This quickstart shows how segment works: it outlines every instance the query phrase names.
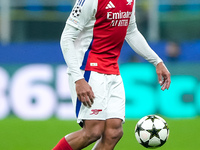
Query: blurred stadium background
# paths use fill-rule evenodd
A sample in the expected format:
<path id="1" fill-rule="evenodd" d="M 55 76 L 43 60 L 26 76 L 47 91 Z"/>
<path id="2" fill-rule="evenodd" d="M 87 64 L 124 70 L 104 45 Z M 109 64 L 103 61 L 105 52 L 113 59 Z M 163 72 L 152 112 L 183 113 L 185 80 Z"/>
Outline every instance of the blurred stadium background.
<path id="1" fill-rule="evenodd" d="M 75 122 L 66 73 L 66 66 L 60 49 L 59 40 L 67 18 L 75 2 L 74 0 L 0 0 L 0 149 L 5 150 L 49 150 L 66 134 L 80 128 Z M 127 101 L 126 106 L 126 116 L 127 120 L 124 126 L 124 136 L 115 149 L 118 150 L 144 149 L 136 141 L 134 137 L 134 127 L 138 119 L 149 114 L 158 114 L 165 118 L 169 125 L 171 132 L 168 142 L 160 150 L 178 150 L 199 149 L 200 109 L 200 0 L 137 0 L 136 14 L 138 27 L 141 32 L 145 37 L 150 45 L 165 62 L 172 75 L 172 84 L 168 91 L 162 92 L 158 85 L 154 67 L 135 54 L 125 41 L 119 61 L 126 92 Z"/>

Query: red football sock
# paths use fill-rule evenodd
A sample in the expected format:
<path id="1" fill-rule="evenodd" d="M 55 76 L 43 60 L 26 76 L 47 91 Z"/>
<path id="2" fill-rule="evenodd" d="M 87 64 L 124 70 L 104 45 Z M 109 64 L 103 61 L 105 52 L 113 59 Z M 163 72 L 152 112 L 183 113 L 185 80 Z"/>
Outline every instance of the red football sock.
<path id="1" fill-rule="evenodd" d="M 54 150 L 73 150 L 66 140 L 64 136 L 53 149 Z"/>

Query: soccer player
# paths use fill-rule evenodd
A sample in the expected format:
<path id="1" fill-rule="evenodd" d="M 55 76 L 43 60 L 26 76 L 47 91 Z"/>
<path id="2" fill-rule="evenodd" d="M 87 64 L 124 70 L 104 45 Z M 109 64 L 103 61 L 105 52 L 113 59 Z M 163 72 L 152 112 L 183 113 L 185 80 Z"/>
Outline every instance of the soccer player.
<path id="1" fill-rule="evenodd" d="M 80 150 L 96 141 L 96 143 L 93 149 L 96 150 L 112 150 L 123 135 L 122 125 L 125 120 L 125 95 L 123 83 L 121 78 L 117 61 L 120 54 L 121 48 L 125 39 L 135 52 L 142 56 L 156 67 L 156 71 L 160 85 L 162 90 L 168 89 L 170 85 L 170 74 L 163 62 L 149 46 L 146 41 L 137 28 L 135 18 L 135 0 L 77 0 L 73 9 L 67 21 L 61 37 L 61 48 L 68 67 L 69 84 L 71 92 L 72 100 L 75 110 L 78 122 L 83 129 L 69 134 L 60 140 L 53 150 Z"/>

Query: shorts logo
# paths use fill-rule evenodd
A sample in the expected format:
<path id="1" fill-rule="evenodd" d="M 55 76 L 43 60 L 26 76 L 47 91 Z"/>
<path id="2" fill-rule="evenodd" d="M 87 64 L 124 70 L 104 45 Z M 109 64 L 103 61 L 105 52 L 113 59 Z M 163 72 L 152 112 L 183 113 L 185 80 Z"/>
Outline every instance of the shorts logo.
<path id="1" fill-rule="evenodd" d="M 100 111 L 101 113 L 102 109 L 92 109 L 91 111 L 93 112 L 89 115 L 98 115 Z"/>

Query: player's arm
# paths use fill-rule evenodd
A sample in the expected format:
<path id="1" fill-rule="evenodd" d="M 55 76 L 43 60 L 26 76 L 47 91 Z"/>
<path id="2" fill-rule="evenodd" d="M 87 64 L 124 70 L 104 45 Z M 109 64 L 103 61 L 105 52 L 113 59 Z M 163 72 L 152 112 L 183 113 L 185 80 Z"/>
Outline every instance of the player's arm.
<path id="1" fill-rule="evenodd" d="M 163 62 L 161 58 L 152 50 L 143 36 L 138 30 L 137 27 L 135 20 L 135 16 L 134 15 L 131 19 L 127 32 L 126 38 L 125 38 L 127 42 L 135 52 L 151 63 L 155 66 L 156 66 L 156 74 L 157 72 L 159 82 L 162 87 L 161 89 L 164 90 L 169 88 L 171 82 L 170 75 L 170 74 Z"/>
<path id="2" fill-rule="evenodd" d="M 89 106 L 90 107 L 92 105 L 94 97 L 94 94 L 91 88 L 87 82 L 86 82 L 80 69 L 80 67 L 79 65 L 75 47 L 74 42 L 80 32 L 80 30 L 70 25 L 66 24 L 62 34 L 60 43 L 63 55 L 68 67 L 70 73 L 73 79 L 73 80 L 76 84 L 76 90 L 78 98 L 85 106 Z"/>
<path id="3" fill-rule="evenodd" d="M 91 0 L 79 1 L 77 0 L 77 1 L 68 19 L 62 34 L 60 43 L 63 55 L 68 67 L 69 75 L 70 73 L 76 85 L 76 90 L 78 98 L 85 106 L 91 106 L 93 102 L 94 96 L 94 94 L 90 86 L 85 80 L 79 65 L 75 47 L 75 41 L 83 28 L 94 14 L 95 3 L 92 3 L 96 0 Z"/>
<path id="4" fill-rule="evenodd" d="M 80 32 L 81 31 L 74 27 L 73 27 L 70 25 L 66 24 L 62 33 L 60 43 L 62 52 L 65 60 L 68 67 L 69 71 L 73 78 L 73 81 L 76 82 L 76 81 L 84 78 L 82 73 L 79 67 L 78 63 L 78 59 L 76 55 L 75 49 L 74 42 L 75 41 L 77 37 Z"/>
<path id="5" fill-rule="evenodd" d="M 159 63 L 163 61 L 162 60 L 150 47 L 145 39 L 142 34 L 138 31 L 136 23 L 135 22 L 130 24 L 129 25 L 127 32 L 126 38 L 125 38 L 127 42 L 135 52 L 151 63 L 155 66 Z"/>
<path id="6" fill-rule="evenodd" d="M 78 62 L 78 59 L 76 53 L 75 45 L 74 45 L 76 40 L 81 32 L 94 14 L 95 6 L 96 8 L 94 1 L 97 1 L 95 0 L 85 0 L 83 1 L 77 0 L 70 14 L 68 20 L 67 18 L 66 24 L 62 33 L 60 43 L 63 55 L 68 67 L 68 72 L 71 74 L 74 81 L 75 82 L 79 80 L 84 78 L 82 73 L 80 69 L 80 62 Z"/>

